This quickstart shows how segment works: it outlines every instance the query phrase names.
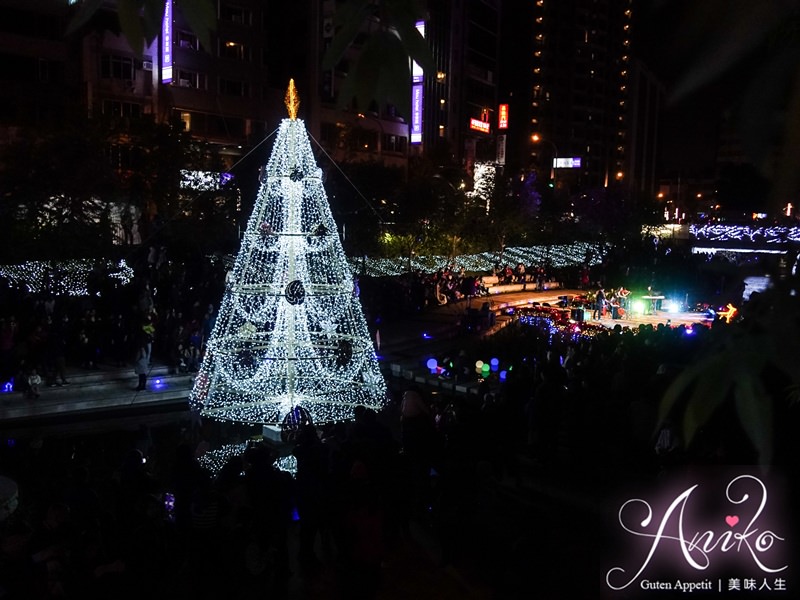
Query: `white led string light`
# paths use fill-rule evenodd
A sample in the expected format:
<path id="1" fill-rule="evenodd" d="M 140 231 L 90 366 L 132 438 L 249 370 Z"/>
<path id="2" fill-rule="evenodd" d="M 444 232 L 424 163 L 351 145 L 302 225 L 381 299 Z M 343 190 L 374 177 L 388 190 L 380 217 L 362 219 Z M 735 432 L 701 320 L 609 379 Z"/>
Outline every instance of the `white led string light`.
<path id="1" fill-rule="evenodd" d="M 106 277 L 119 280 L 120 285 L 128 285 L 133 277 L 133 271 L 123 259 L 118 261 L 87 259 L 73 259 L 61 261 L 30 261 L 20 264 L 0 265 L 0 277 L 6 278 L 12 286 L 18 286 L 32 293 L 50 292 L 55 295 L 84 296 L 89 294 L 88 283 L 91 274 L 99 267 L 103 269 Z"/>
<path id="2" fill-rule="evenodd" d="M 353 277 L 334 222 L 303 121 L 289 117 L 282 122 L 226 290 L 204 359 L 189 400 L 205 417 L 254 424 L 280 424 L 295 406 L 304 408 L 316 424 L 352 418 L 354 406 L 362 405 L 379 410 L 386 402 L 386 388 L 358 297 L 354 293 Z"/>

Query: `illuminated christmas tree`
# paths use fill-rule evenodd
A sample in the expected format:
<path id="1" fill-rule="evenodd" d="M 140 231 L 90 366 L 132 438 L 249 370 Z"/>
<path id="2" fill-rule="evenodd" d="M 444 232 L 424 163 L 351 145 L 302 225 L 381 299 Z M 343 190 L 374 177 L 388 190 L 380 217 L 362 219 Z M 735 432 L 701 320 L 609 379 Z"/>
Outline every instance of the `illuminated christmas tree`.
<path id="1" fill-rule="evenodd" d="M 281 123 L 271 156 L 264 170 L 260 189 L 239 250 L 203 361 L 190 396 L 190 402 L 204 417 L 256 424 L 280 424 L 301 415 L 319 423 L 350 419 L 357 404 L 378 409 L 385 403 L 386 390 L 351 273 L 337 231 L 303 121 L 297 118 L 298 100 L 292 80 L 285 98 L 290 117 Z"/>

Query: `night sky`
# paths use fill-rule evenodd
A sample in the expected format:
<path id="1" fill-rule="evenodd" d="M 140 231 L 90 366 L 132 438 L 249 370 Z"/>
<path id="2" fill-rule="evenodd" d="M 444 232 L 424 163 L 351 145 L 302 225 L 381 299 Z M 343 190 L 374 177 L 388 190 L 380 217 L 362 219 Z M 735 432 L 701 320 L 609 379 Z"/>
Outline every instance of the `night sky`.
<path id="1" fill-rule="evenodd" d="M 781 22 L 793 9 L 796 2 L 773 0 L 756 3 L 733 0 L 662 0 L 637 4 L 635 14 L 637 18 L 633 40 L 635 52 L 666 86 L 667 102 L 663 124 L 663 173 L 697 175 L 713 173 L 721 114 L 736 110 L 761 70 L 760 66 L 775 47 Z"/>

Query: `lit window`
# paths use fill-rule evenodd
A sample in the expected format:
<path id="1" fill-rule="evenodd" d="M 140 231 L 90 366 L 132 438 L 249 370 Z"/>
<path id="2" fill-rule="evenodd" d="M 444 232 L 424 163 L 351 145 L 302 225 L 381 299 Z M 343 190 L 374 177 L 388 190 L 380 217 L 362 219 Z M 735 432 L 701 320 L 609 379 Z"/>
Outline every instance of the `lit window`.
<path id="1" fill-rule="evenodd" d="M 220 57 L 240 61 L 248 61 L 250 58 L 250 51 L 248 47 L 241 43 L 233 41 L 226 41 L 220 45 Z"/>

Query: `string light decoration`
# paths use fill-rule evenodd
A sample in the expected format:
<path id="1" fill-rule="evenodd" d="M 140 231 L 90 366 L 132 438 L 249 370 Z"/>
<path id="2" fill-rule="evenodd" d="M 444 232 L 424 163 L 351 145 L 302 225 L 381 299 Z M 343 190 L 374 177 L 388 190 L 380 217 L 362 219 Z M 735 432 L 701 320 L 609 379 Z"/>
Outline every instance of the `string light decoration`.
<path id="1" fill-rule="evenodd" d="M 7 279 L 10 285 L 22 288 L 34 294 L 49 292 L 55 295 L 84 296 L 89 295 L 89 277 L 99 268 L 108 278 L 118 280 L 120 285 L 128 285 L 133 277 L 133 270 L 123 259 L 118 261 L 86 259 L 72 259 L 61 261 L 30 261 L 20 264 L 0 265 L 0 277 Z"/>
<path id="2" fill-rule="evenodd" d="M 304 408 L 315 424 L 352 419 L 354 407 L 361 405 L 379 410 L 386 402 L 386 388 L 352 276 L 322 184 L 321 171 L 316 164 L 303 120 L 296 118 L 297 98 L 286 93 L 290 117 L 282 121 L 231 275 L 228 279 L 219 314 L 189 400 L 203 417 L 253 424 L 278 425 L 293 409 Z"/>
<path id="3" fill-rule="evenodd" d="M 244 442 L 225 445 L 218 449 L 208 451 L 199 457 L 198 461 L 202 467 L 209 471 L 214 476 L 218 475 L 224 466 L 231 458 L 244 455 L 249 445 L 247 442 Z M 297 468 L 296 458 L 292 455 L 278 456 L 272 464 L 277 468 L 296 476 Z"/>
<path id="4" fill-rule="evenodd" d="M 355 257 L 350 259 L 352 272 L 375 277 L 400 275 L 409 271 L 409 264 L 412 270 L 419 270 L 423 272 L 434 272 L 446 265 L 453 263 L 469 272 L 490 272 L 498 260 L 497 252 L 486 252 L 453 257 L 442 255 L 416 255 L 412 257 L 386 258 Z M 588 251 L 593 252 L 589 265 L 601 264 L 602 254 L 597 252 L 599 246 L 595 243 L 583 242 L 576 242 L 571 244 L 560 244 L 525 247 L 505 247 L 502 259 L 504 263 L 513 264 L 520 262 L 527 264 L 548 264 L 554 268 L 577 266 L 584 264 Z M 610 244 L 605 244 L 603 254 L 612 248 Z"/>
<path id="5" fill-rule="evenodd" d="M 474 180 L 473 191 L 467 192 L 467 196 L 473 199 L 480 200 L 485 203 L 485 210 L 487 214 L 490 212 L 492 194 L 493 196 L 496 180 L 496 167 L 495 163 L 481 162 L 474 163 Z"/>

